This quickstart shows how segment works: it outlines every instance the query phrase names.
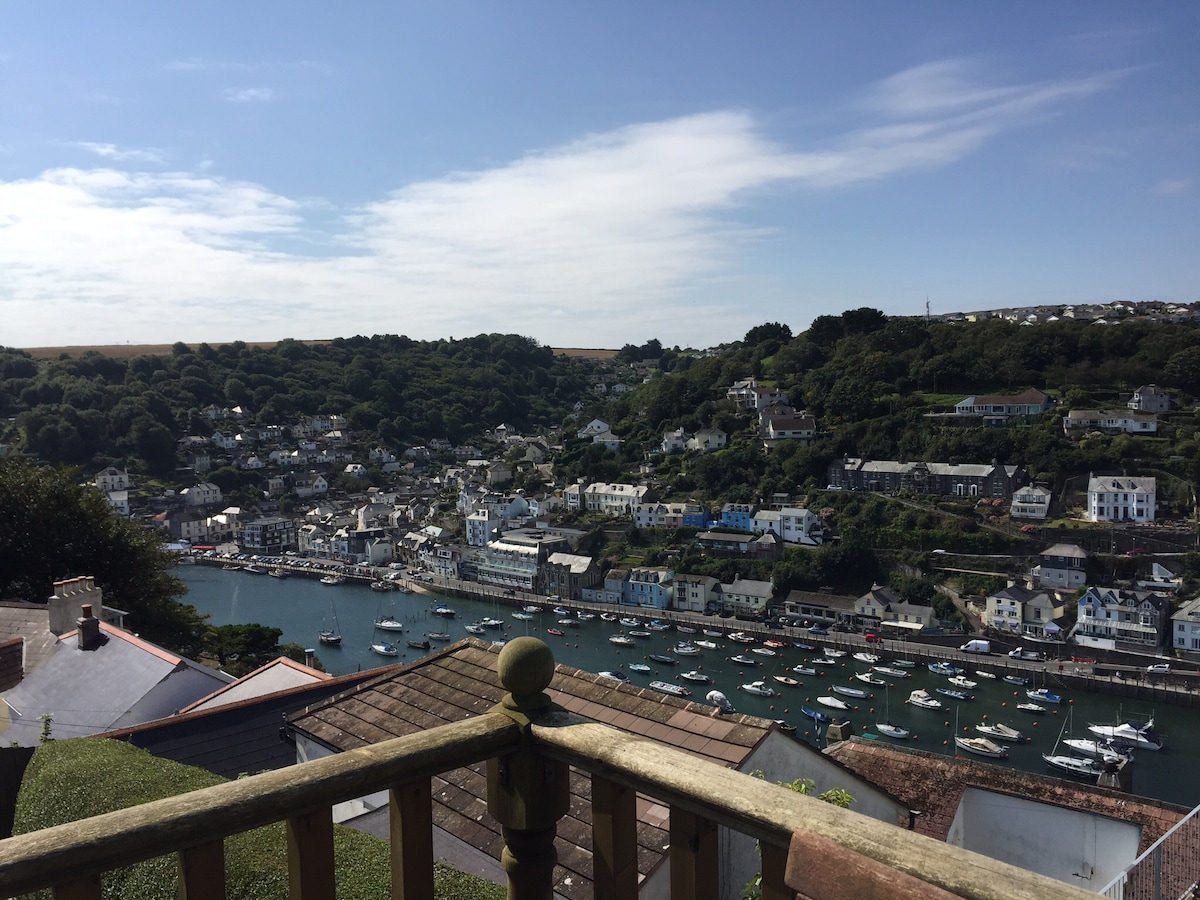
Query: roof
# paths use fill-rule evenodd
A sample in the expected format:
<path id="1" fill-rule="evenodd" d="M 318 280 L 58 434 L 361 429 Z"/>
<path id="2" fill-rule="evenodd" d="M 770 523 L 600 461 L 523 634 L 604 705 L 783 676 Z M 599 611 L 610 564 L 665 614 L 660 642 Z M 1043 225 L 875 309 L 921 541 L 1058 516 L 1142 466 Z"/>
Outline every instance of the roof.
<path id="1" fill-rule="evenodd" d="M 999 766 L 862 739 L 853 738 L 830 747 L 824 752 L 860 776 L 895 796 L 923 814 L 916 819 L 915 831 L 945 842 L 965 789 L 974 787 L 1089 812 L 1142 825 L 1140 851 L 1144 851 L 1189 812 L 1187 808 L 1118 791 L 1025 772 L 1009 767 Z"/>
<path id="2" fill-rule="evenodd" d="M 106 640 L 94 650 L 80 650 L 75 631 L 63 635 L 52 657 L 4 696 L 6 704 L 0 711 L 0 733 L 4 742 L 25 746 L 37 746 L 43 726 L 38 716 L 50 714 L 54 738 L 87 736 L 116 727 L 141 723 L 169 715 L 232 681 L 232 677 L 175 655 L 124 630 L 100 623 L 101 634 Z"/>
<path id="3" fill-rule="evenodd" d="M 236 778 L 240 775 L 287 767 L 296 763 L 296 746 L 284 739 L 284 727 L 289 715 L 379 676 L 381 670 L 376 669 L 323 680 L 217 706 L 198 709 L 139 725 L 105 732 L 97 736 L 127 741 L 161 758 L 200 767 L 226 778 Z"/>
<path id="4" fill-rule="evenodd" d="M 279 657 L 183 709 L 182 712 L 213 708 L 315 682 L 329 680 L 330 675 L 286 657 Z"/>
<path id="5" fill-rule="evenodd" d="M 470 638 L 371 680 L 356 690 L 310 707 L 290 720 L 292 727 L 333 750 L 345 751 L 482 714 L 501 701 L 504 693 L 496 673 L 499 648 Z M 770 721 L 738 714 L 715 716 L 712 708 L 610 680 L 559 663 L 548 692 L 554 701 L 569 711 L 628 732 L 666 743 L 724 766 L 738 768 L 775 727 Z M 433 778 L 434 821 L 436 825 L 498 859 L 503 844 L 497 823 L 486 814 L 486 770 L 483 763 Z M 556 892 L 570 898 L 591 897 L 590 777 L 572 769 L 570 813 L 558 826 Z M 669 842 L 667 807 L 639 795 L 638 802 L 638 870 L 645 875 L 657 866 Z"/>
<path id="6" fill-rule="evenodd" d="M 1047 556 L 1086 559 L 1088 553 L 1080 546 L 1073 544 L 1058 543 L 1042 551 L 1040 555 L 1047 558 Z"/>
<path id="7" fill-rule="evenodd" d="M 25 638 L 24 665 L 26 672 L 33 671 L 53 655 L 58 639 L 49 628 L 49 606 L 45 604 L 14 602 L 0 602 L 0 640 L 15 637 Z"/>

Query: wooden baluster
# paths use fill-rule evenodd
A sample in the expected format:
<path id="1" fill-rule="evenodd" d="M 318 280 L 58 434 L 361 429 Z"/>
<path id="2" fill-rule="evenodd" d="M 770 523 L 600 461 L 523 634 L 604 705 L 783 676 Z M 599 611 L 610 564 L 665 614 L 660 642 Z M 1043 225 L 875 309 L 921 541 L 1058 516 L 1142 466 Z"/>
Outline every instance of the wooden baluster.
<path id="1" fill-rule="evenodd" d="M 396 900 L 423 900 L 434 896 L 431 779 L 421 779 L 395 787 L 390 793 L 390 820 L 392 897 Z"/>
<path id="2" fill-rule="evenodd" d="M 619 900 L 636 896 L 638 891 L 636 791 L 606 779 L 598 775 L 592 775 L 593 881 L 595 900 Z"/>
<path id="3" fill-rule="evenodd" d="M 670 877 L 672 898 L 688 898 L 692 900 L 719 900 L 719 853 L 717 843 L 717 828 L 714 823 L 697 815 L 673 807 L 670 814 Z"/>
<path id="4" fill-rule="evenodd" d="M 178 852 L 179 880 L 178 900 L 226 900 L 226 880 L 224 846 L 223 841 L 218 840 L 185 849 Z"/>
<path id="5" fill-rule="evenodd" d="M 787 861 L 789 849 L 761 842 L 762 877 L 761 884 L 761 900 L 794 900 L 795 892 L 785 884 Z"/>
<path id="6" fill-rule="evenodd" d="M 51 889 L 54 900 L 102 900 L 100 875 L 92 877 L 58 884 Z"/>
<path id="7" fill-rule="evenodd" d="M 502 854 L 502 865 L 508 876 L 508 900 L 550 900 L 553 896 L 554 872 L 557 856 L 554 844 L 557 822 L 570 808 L 569 766 L 537 752 L 528 736 L 528 726 L 534 718 L 556 710 L 544 689 L 549 685 L 554 673 L 553 654 L 548 646 L 535 638 L 520 637 L 509 642 L 500 653 L 497 667 L 501 682 L 508 692 L 503 701 L 493 709 L 510 717 L 524 728 L 526 736 L 521 749 L 499 759 L 488 759 L 488 812 L 501 824 L 505 847 Z"/>
<path id="8" fill-rule="evenodd" d="M 316 812 L 288 819 L 286 824 L 289 878 L 289 897 L 293 900 L 335 900 L 335 880 L 332 811 L 329 807 Z"/>

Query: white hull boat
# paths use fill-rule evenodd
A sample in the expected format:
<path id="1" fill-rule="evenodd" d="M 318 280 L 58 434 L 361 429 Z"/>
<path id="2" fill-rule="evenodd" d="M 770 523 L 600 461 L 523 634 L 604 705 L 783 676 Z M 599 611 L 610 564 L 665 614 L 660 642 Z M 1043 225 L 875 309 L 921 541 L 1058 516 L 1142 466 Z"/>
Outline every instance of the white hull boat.
<path id="1" fill-rule="evenodd" d="M 845 701 L 833 696 L 819 696 L 816 701 L 823 706 L 840 710 L 847 710 L 851 707 Z"/>
<path id="2" fill-rule="evenodd" d="M 942 705 L 940 701 L 930 695 L 923 689 L 916 689 L 910 693 L 908 703 L 921 708 L 932 709 L 940 709 Z"/>
<path id="3" fill-rule="evenodd" d="M 958 748 L 971 753 L 989 758 L 1006 759 L 1009 754 L 1007 749 L 985 737 L 967 737 L 955 736 L 955 743 Z"/>

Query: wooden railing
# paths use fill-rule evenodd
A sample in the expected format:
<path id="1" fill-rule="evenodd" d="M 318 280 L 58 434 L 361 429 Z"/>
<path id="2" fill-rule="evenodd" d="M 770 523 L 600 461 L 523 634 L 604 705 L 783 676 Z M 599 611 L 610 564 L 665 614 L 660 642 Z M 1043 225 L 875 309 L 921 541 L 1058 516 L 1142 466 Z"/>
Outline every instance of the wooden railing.
<path id="1" fill-rule="evenodd" d="M 1082 900 L 1088 892 L 799 794 L 616 729 L 579 719 L 553 706 L 544 692 L 554 671 L 550 648 L 533 638 L 518 638 L 500 653 L 500 680 L 510 693 L 493 711 L 473 719 L 280 770 L 0 841 L 0 898 L 50 886 L 57 900 L 99 900 L 101 873 L 172 852 L 178 856 L 181 899 L 225 900 L 223 838 L 274 822 L 286 822 L 291 897 L 295 900 L 334 900 L 332 805 L 385 789 L 390 791 L 392 897 L 409 899 L 433 897 L 432 804 L 429 781 L 435 774 L 487 760 L 488 808 L 502 827 L 506 847 L 502 859 L 512 900 L 549 900 L 553 893 L 555 823 L 567 812 L 569 765 L 592 774 L 593 895 L 600 900 L 626 900 L 637 896 L 636 794 L 647 794 L 670 807 L 670 896 L 690 900 L 715 900 L 719 892 L 717 830 L 722 825 L 757 839 L 761 845 L 763 900 L 792 900 L 797 891 L 816 900 L 848 898 L 1024 898 Z"/>

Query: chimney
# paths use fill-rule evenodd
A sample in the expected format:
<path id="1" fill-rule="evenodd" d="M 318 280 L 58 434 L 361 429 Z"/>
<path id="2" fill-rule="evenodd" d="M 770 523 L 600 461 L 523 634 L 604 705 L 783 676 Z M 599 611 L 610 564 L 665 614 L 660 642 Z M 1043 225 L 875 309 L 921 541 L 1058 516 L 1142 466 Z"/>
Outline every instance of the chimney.
<path id="1" fill-rule="evenodd" d="M 315 648 L 305 648 L 305 664 L 312 669 L 315 665 Z"/>
<path id="2" fill-rule="evenodd" d="M 93 616 L 91 604 L 83 604 L 81 617 L 77 620 L 78 632 L 78 643 L 79 649 L 88 651 L 97 649 L 101 644 L 100 621 Z"/>

